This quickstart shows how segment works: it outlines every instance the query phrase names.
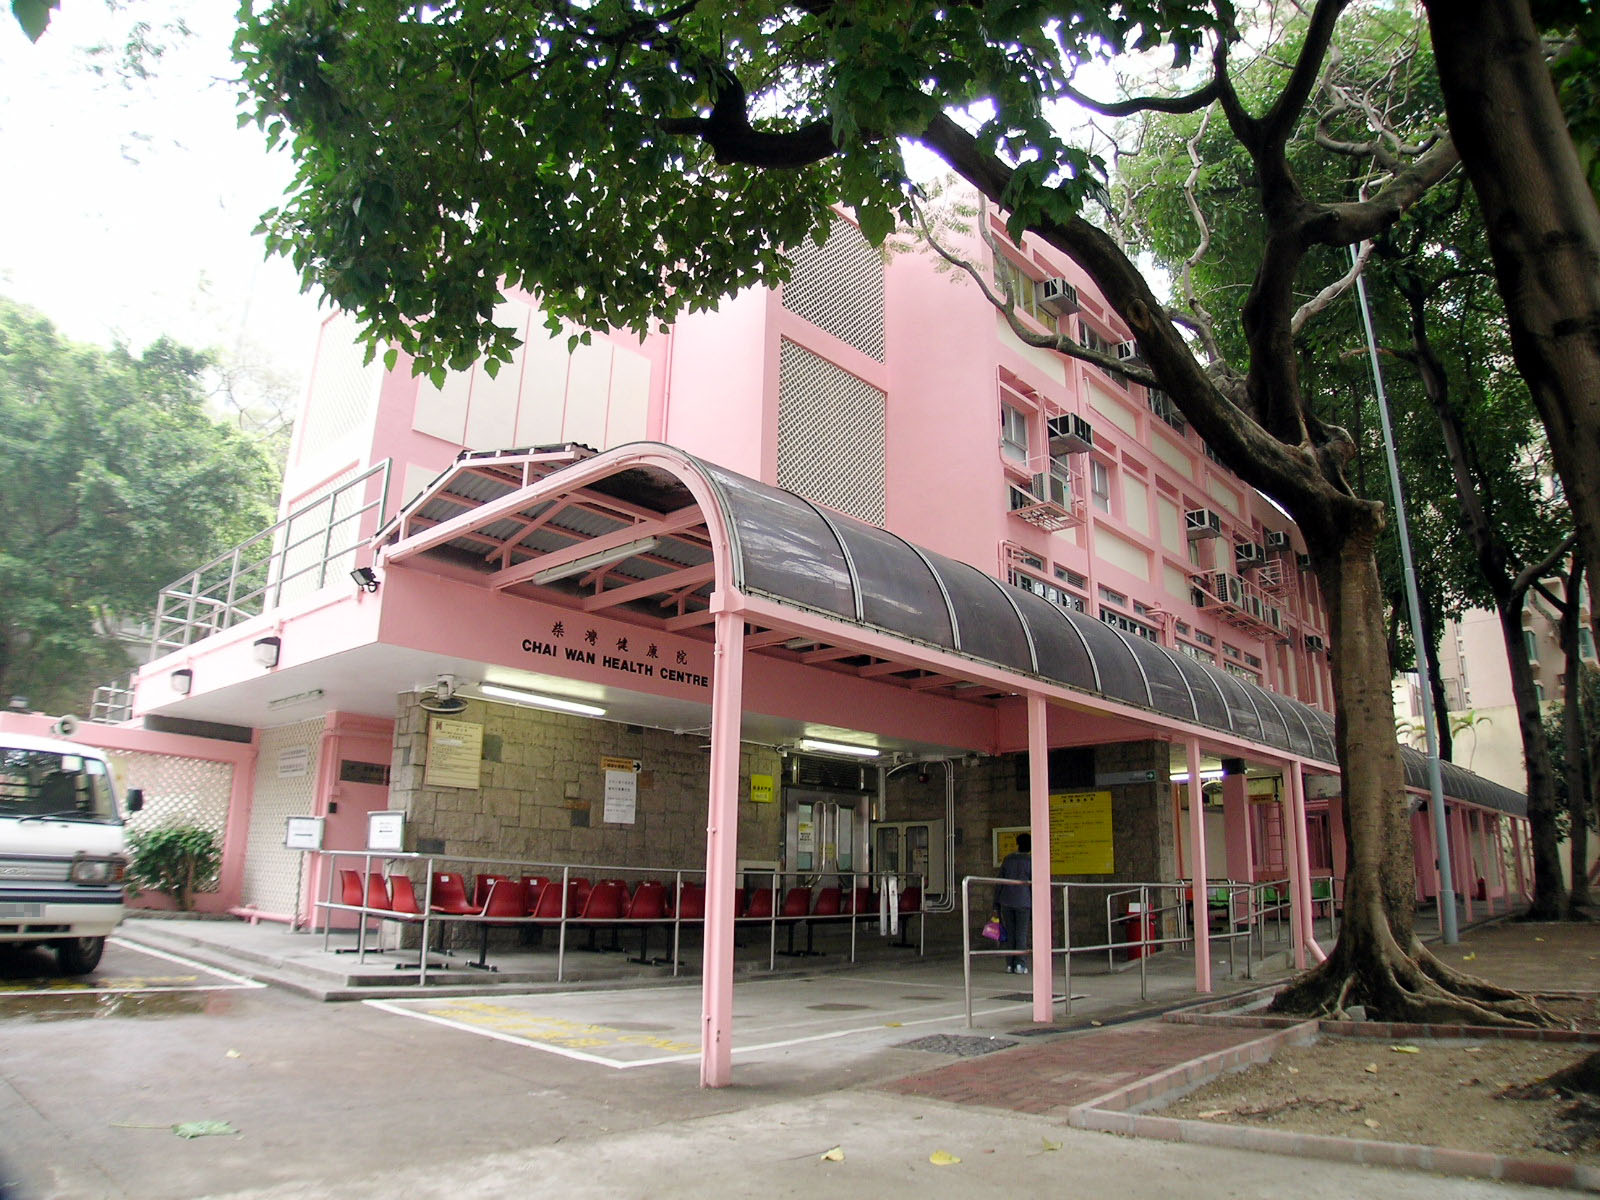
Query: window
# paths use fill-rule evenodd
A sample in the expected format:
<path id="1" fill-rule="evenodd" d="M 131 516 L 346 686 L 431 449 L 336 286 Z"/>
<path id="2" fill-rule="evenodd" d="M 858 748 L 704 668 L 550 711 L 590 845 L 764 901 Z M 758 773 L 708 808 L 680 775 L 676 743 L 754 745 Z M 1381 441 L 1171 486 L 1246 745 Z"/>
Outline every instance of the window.
<path id="1" fill-rule="evenodd" d="M 995 262 L 995 281 L 1003 289 L 1009 286 L 1012 298 L 1018 311 L 1025 313 L 1050 330 L 1055 331 L 1054 317 L 1038 305 L 1036 283 L 1020 266 L 1007 257 L 997 254 Z"/>
<path id="2" fill-rule="evenodd" d="M 1073 587 L 1082 589 L 1087 587 L 1087 577 L 1077 572 L 1062 566 L 1056 566 L 1054 572 L 1056 577 Z"/>
<path id="3" fill-rule="evenodd" d="M 1082 599 L 1046 581 L 1025 572 L 1011 570 L 1008 577 L 1011 584 L 1036 595 L 1064 608 L 1080 612 L 1084 611 L 1084 603 Z"/>
<path id="4" fill-rule="evenodd" d="M 1524 629 L 1523 631 L 1526 654 L 1529 662 L 1535 664 L 1539 663 L 1538 642 L 1536 634 L 1532 629 Z"/>
<path id="5" fill-rule="evenodd" d="M 1215 645 L 1215 640 L 1212 635 L 1200 630 L 1196 630 L 1194 636 L 1196 641 L 1204 646 L 1210 647 Z"/>
<path id="6" fill-rule="evenodd" d="M 1080 320 L 1078 342 L 1086 348 L 1108 355 L 1113 354 L 1113 346 L 1111 342 L 1097 333 L 1089 326 Z"/>
<path id="7" fill-rule="evenodd" d="M 1097 460 L 1091 460 L 1091 496 L 1094 507 L 1101 512 L 1109 514 L 1111 510 L 1111 484 L 1109 467 Z"/>
<path id="8" fill-rule="evenodd" d="M 1101 621 L 1125 632 L 1153 642 L 1160 642 L 1159 633 L 1155 628 L 1128 617 L 1108 607 L 1102 606 L 1100 613 Z"/>
<path id="9" fill-rule="evenodd" d="M 1027 413 L 1008 404 L 1002 404 L 1002 451 L 1008 458 L 1025 463 L 1029 456 L 1029 422 Z"/>
<path id="10" fill-rule="evenodd" d="M 1253 672 L 1241 666 L 1231 663 L 1223 663 L 1224 669 L 1230 674 L 1259 685 L 1260 681 L 1258 676 Z"/>
<path id="11" fill-rule="evenodd" d="M 1596 656 L 1595 647 L 1592 630 L 1586 627 L 1579 629 L 1579 649 L 1580 657 L 1589 660 L 1594 660 Z"/>
<path id="12" fill-rule="evenodd" d="M 1179 651 L 1198 661 L 1214 665 L 1217 657 L 1211 652 L 1194 645 L 1181 641 L 1176 645 Z"/>
<path id="13" fill-rule="evenodd" d="M 1100 599 L 1109 603 L 1121 606 L 1126 606 L 1128 602 L 1126 595 L 1102 585 L 1097 588 Z"/>

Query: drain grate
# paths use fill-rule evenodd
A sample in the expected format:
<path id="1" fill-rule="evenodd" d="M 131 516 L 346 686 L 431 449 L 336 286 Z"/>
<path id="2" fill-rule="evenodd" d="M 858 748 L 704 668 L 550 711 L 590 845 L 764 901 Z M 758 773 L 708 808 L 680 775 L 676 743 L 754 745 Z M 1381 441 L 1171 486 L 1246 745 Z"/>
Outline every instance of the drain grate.
<path id="1" fill-rule="evenodd" d="M 1017 1042 L 999 1038 L 937 1034 L 895 1044 L 894 1048 L 907 1049 L 952 1055 L 960 1057 L 972 1057 L 1015 1046 Z"/>
<path id="2" fill-rule="evenodd" d="M 913 995 L 902 995 L 899 999 L 909 1002 L 941 1002 L 947 998 L 943 996 L 923 995 Z"/>
<path id="3" fill-rule="evenodd" d="M 861 1004 L 834 1002 L 826 1002 L 806 1006 L 813 1011 L 831 1012 L 868 1011 L 872 1006 Z"/>

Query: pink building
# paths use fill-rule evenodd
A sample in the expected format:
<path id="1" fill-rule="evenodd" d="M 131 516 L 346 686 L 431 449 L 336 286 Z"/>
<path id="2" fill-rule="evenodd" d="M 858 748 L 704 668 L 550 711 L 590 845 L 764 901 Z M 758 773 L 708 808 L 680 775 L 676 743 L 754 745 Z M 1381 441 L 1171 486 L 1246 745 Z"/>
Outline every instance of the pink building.
<path id="1" fill-rule="evenodd" d="M 1075 941 L 1106 912 L 1094 885 L 1142 882 L 1188 895 L 1198 865 L 1212 888 L 1279 880 L 1294 904 L 1299 953 L 1318 954 L 1311 921 L 1342 865 L 1324 610 L 1292 523 L 1218 464 L 1165 397 L 1074 360 L 1024 346 L 974 286 L 914 253 L 884 259 L 842 218 L 824 247 L 805 247 L 782 290 L 751 290 L 652 337 L 602 336 L 575 347 L 545 331 L 530 297 L 511 295 L 496 316 L 526 339 L 515 361 L 492 377 L 480 367 L 432 383 L 363 364 L 343 317 L 327 322 L 291 454 L 278 527 L 162 593 L 156 656 L 134 679 L 134 717 L 168 736 L 233 738 L 254 748 L 240 840 L 219 905 L 256 917 L 309 922 L 329 885 L 320 859 L 283 846 L 288 818 L 321 817 L 326 850 L 365 849 L 371 812 L 398 813 L 406 851 L 460 861 L 601 864 L 703 875 L 707 892 L 704 1083 L 727 1083 L 735 876 L 902 888 L 936 921 L 958 909 L 963 876 L 989 876 L 1019 829 L 1033 828 L 1035 908 L 1045 909 L 1052 874 L 1087 889 L 1068 903 Z M 1073 264 L 1045 247 L 1012 245 L 993 224 L 1024 318 L 1129 358 L 1139 349 Z M 1521 887 L 1520 797 L 1459 771 L 1446 778 L 1478 856 L 1457 871 L 1503 899 Z M 1050 1018 L 1050 954 L 1035 954 L 1035 1017 Z M 1206 921 L 1195 923 L 1197 988 L 1210 987 Z M 1428 841 L 1420 841 L 1419 895 L 1436 893 Z"/>

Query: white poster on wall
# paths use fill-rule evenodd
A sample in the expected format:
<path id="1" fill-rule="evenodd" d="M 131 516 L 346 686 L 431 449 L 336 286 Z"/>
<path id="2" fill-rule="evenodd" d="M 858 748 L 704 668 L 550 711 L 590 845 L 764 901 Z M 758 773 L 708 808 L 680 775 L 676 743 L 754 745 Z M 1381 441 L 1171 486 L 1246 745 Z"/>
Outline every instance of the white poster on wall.
<path id="1" fill-rule="evenodd" d="M 602 759 L 605 780 L 603 822 L 633 825 L 636 820 L 638 763 L 632 760 L 614 759 Z"/>
<path id="2" fill-rule="evenodd" d="M 311 749 L 309 745 L 287 746 L 279 751 L 277 763 L 277 778 L 284 779 L 304 777 L 309 771 Z"/>

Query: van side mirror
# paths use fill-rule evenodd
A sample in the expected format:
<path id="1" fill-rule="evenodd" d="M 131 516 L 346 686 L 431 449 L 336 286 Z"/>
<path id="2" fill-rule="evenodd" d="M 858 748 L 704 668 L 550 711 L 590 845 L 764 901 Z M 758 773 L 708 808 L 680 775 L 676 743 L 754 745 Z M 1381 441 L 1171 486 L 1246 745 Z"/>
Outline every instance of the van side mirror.
<path id="1" fill-rule="evenodd" d="M 127 813 L 132 814 L 141 811 L 144 805 L 144 794 L 142 788 L 130 788 L 125 797 Z"/>

